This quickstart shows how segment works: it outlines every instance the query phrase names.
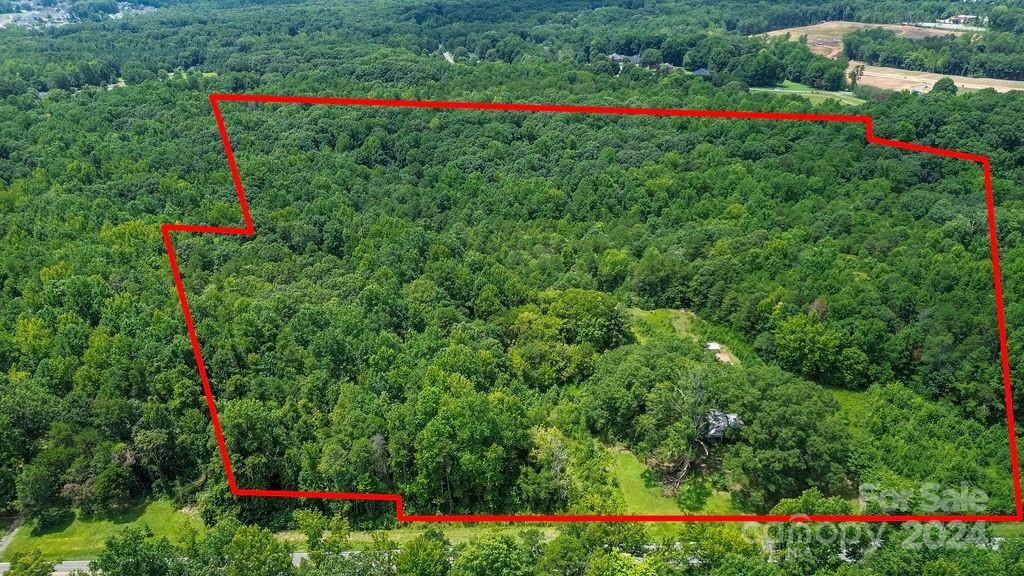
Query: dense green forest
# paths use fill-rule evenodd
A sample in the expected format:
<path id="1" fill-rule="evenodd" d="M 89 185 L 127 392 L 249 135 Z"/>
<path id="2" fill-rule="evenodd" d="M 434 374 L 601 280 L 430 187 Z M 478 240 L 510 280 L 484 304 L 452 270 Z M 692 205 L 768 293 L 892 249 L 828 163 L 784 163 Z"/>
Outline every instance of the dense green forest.
<path id="1" fill-rule="evenodd" d="M 240 487 L 402 493 L 407 513 L 624 513 L 628 507 L 611 469 L 613 449 L 637 455 L 655 485 L 687 511 L 699 513 L 711 492 L 725 494 L 737 513 L 858 513 L 858 487 L 972 486 L 987 494 L 982 513 L 1011 514 L 1014 508 L 983 181 L 977 164 L 867 144 L 859 124 L 224 103 L 222 108 L 256 225 L 251 239 L 175 233 L 174 244 Z M 844 86 L 844 64 L 813 55 L 805 45 L 736 34 L 820 18 L 800 1 L 755 5 L 696 1 L 617 5 L 379 2 L 371 8 L 298 3 L 208 11 L 177 4 L 119 22 L 90 22 L 45 31 L 0 30 L 0 144 L 0 429 L 0 506 L 21 514 L 35 533 L 61 529 L 70 517 L 109 518 L 140 500 L 160 497 L 197 510 L 207 528 L 172 544 L 131 530 L 114 537 L 94 567 L 106 574 L 285 574 L 292 570 L 288 549 L 270 530 L 300 530 L 311 555 L 302 574 L 811 574 L 819 569 L 848 574 L 1009 573 L 1022 567 L 1019 539 L 999 547 L 908 551 L 897 527 L 882 544 L 767 552 L 743 537 L 740 526 L 677 526 L 662 543 L 640 525 L 566 525 L 550 543 L 533 532 L 485 535 L 463 546 L 432 530 L 398 549 L 383 536 L 366 552 L 348 556 L 347 530 L 394 527 L 394 504 L 233 497 L 227 486 L 160 234 L 162 222 L 237 226 L 243 221 L 206 94 L 233 91 L 385 98 L 846 113 L 835 101 L 814 107 L 797 97 L 748 90 L 790 79 L 830 89 Z M 1017 300 L 1023 275 L 1022 98 L 990 91 L 956 95 L 939 90 L 923 95 L 888 93 L 861 108 L 881 136 L 991 156 L 1011 358 L 1020 354 L 1024 309 Z M 699 325 L 690 338 L 644 311 L 687 309 Z M 892 3 L 891 12 L 946 15 L 947 3 Z M 722 363 L 705 347 L 708 340 L 729 341 L 743 362 Z M 710 413 L 738 414 L 743 423 L 712 435 Z M 914 500 L 878 512 L 922 513 L 928 503 Z M 609 62 L 611 52 L 641 55 L 641 65 Z M 854 14 L 869 20 L 876 4 L 863 3 Z M 43 563 L 26 556 L 18 570 Z"/>

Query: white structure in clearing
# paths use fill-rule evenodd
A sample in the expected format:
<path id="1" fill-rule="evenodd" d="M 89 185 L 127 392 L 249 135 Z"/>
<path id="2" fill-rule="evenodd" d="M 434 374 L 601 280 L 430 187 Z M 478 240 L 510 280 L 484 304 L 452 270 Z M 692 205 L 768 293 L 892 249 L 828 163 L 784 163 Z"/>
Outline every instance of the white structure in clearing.
<path id="1" fill-rule="evenodd" d="M 743 422 L 739 415 L 734 413 L 724 413 L 716 409 L 713 409 L 708 412 L 707 419 L 709 427 L 707 434 L 708 440 L 722 440 L 725 431 L 729 428 L 739 427 L 743 425 Z"/>

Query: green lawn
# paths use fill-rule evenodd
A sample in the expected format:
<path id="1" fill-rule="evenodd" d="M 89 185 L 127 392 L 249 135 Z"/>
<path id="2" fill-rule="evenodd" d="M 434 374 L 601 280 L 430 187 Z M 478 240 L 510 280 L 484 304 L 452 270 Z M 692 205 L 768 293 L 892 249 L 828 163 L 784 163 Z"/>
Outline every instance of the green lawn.
<path id="1" fill-rule="evenodd" d="M 716 515 L 737 514 L 740 512 L 733 506 L 731 496 L 728 492 L 720 491 L 715 491 L 710 494 L 701 512 L 705 514 Z"/>
<path id="2" fill-rule="evenodd" d="M 864 420 L 870 413 L 872 407 L 867 398 L 867 390 L 853 390 L 834 388 L 830 388 L 831 393 L 841 407 L 842 411 L 849 415 L 854 420 Z"/>
<path id="3" fill-rule="evenodd" d="M 612 456 L 612 473 L 618 484 L 626 505 L 626 510 L 628 514 L 661 515 L 699 514 L 703 515 L 738 514 L 737 510 L 733 507 L 730 496 L 727 492 L 711 491 L 700 509 L 687 512 L 682 510 L 674 497 L 663 495 L 661 486 L 649 483 L 645 479 L 645 473 L 649 469 L 634 454 L 620 447 L 610 449 Z M 660 538 L 674 536 L 676 532 L 676 523 L 649 523 L 646 528 L 653 537 Z"/>
<path id="4" fill-rule="evenodd" d="M 993 523 L 991 526 L 993 536 L 1007 538 L 1009 537 L 1016 538 L 1024 537 L 1024 523 Z"/>
<path id="5" fill-rule="evenodd" d="M 678 311 L 666 309 L 653 310 L 649 311 L 630 307 L 627 311 L 630 317 L 634 334 L 638 342 L 642 344 L 650 337 L 656 335 L 663 335 L 671 333 L 674 327 L 673 323 L 676 317 L 682 314 Z M 681 331 L 680 335 L 696 341 L 690 333 Z M 685 329 L 685 325 L 681 323 L 680 327 Z"/>
<path id="6" fill-rule="evenodd" d="M 835 92 L 815 89 L 809 86 L 785 80 L 780 86 L 771 88 L 751 88 L 752 91 L 771 92 L 781 94 L 795 94 L 807 99 L 813 104 L 818 104 L 831 99 L 838 100 L 840 103 L 848 105 L 857 105 L 865 103 L 866 101 L 853 95 L 848 92 Z"/>
<path id="7" fill-rule="evenodd" d="M 612 474 L 617 481 L 625 501 L 627 512 L 631 514 L 643 514 L 676 515 L 683 513 L 673 497 L 663 496 L 661 487 L 657 485 L 648 485 L 644 478 L 644 473 L 649 469 L 635 455 L 625 449 L 612 448 Z"/>
<path id="8" fill-rule="evenodd" d="M 780 86 L 778 86 L 782 89 L 803 92 L 814 92 L 815 90 L 809 86 L 799 83 L 788 80 L 784 80 Z"/>
<path id="9" fill-rule="evenodd" d="M 649 336 L 670 334 L 674 332 L 682 338 L 700 344 L 700 338 L 698 326 L 701 322 L 693 313 L 685 310 L 667 309 L 644 310 L 637 308 L 626 309 L 633 322 L 633 330 L 638 342 L 643 343 Z"/>
<path id="10" fill-rule="evenodd" d="M 4 555 L 5 560 L 20 552 L 27 552 L 38 547 L 46 558 L 55 560 L 64 559 L 75 560 L 95 558 L 102 550 L 108 536 L 129 526 L 148 526 L 155 536 L 165 536 L 173 541 L 177 539 L 182 528 L 189 524 L 201 529 L 202 523 L 196 515 L 179 511 L 169 500 L 160 500 L 137 505 L 115 519 L 87 521 L 77 518 L 56 530 L 33 535 L 34 523 L 26 523 L 18 532 Z"/>
<path id="11" fill-rule="evenodd" d="M 515 535 L 528 530 L 535 529 L 541 532 L 543 541 L 547 542 L 555 538 L 559 532 L 557 528 L 552 526 L 515 524 L 511 525 L 496 525 L 488 523 L 465 524 L 457 523 L 449 524 L 432 524 L 432 526 L 440 529 L 451 543 L 456 545 L 468 542 L 489 533 L 502 533 Z M 426 528 L 426 524 L 418 524 L 410 526 L 381 531 L 393 542 L 401 546 L 406 544 L 422 533 Z M 277 540 L 290 542 L 296 550 L 303 550 L 305 546 L 305 537 L 297 531 L 286 531 L 276 533 Z M 354 549 L 361 549 L 370 544 L 376 531 L 352 531 L 349 539 Z"/>
<path id="12" fill-rule="evenodd" d="M 687 310 L 668 309 L 644 310 L 630 307 L 627 311 L 632 321 L 633 331 L 638 342 L 642 344 L 651 336 L 675 333 L 683 339 L 697 344 L 703 348 L 704 344 L 710 341 L 719 342 L 722 346 L 722 351 L 731 358 L 731 363 L 738 365 L 748 361 L 760 362 L 751 346 L 746 343 L 742 336 L 727 328 L 710 324 Z"/>

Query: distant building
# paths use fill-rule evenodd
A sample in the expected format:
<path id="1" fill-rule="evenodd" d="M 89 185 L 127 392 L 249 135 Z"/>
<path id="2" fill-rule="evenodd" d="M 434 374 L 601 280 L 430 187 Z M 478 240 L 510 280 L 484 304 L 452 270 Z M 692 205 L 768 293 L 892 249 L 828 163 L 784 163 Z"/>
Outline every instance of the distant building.
<path id="1" fill-rule="evenodd" d="M 710 78 L 711 74 L 706 68 L 700 68 L 693 72 L 693 75 L 704 78 Z"/>
<path id="2" fill-rule="evenodd" d="M 975 23 L 980 17 L 973 15 L 960 14 L 962 15 L 957 15 L 944 19 L 939 19 L 938 22 L 941 23 L 946 24 L 967 25 Z"/>
<path id="3" fill-rule="evenodd" d="M 628 62 L 637 65 L 640 63 L 640 58 L 639 54 L 630 56 L 613 53 L 608 56 L 608 59 L 612 61 L 621 63 Z"/>

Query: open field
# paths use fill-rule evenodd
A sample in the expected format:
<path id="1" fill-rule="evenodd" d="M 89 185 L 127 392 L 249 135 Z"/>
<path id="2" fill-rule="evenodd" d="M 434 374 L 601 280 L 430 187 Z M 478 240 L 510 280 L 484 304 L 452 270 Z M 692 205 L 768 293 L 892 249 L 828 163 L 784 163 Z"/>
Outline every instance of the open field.
<path id="1" fill-rule="evenodd" d="M 741 356 L 751 356 L 752 352 L 739 337 L 727 330 L 709 325 L 688 310 L 660 309 L 647 311 L 631 307 L 628 311 L 633 322 L 633 330 L 638 342 L 643 343 L 649 335 L 672 332 L 703 347 L 710 341 L 718 342 L 721 348 L 715 355 L 720 362 L 735 365 L 741 364 Z M 741 348 L 741 354 L 736 354 L 737 347 Z"/>
<path id="2" fill-rule="evenodd" d="M 807 42 L 812 51 L 834 59 L 839 56 L 843 49 L 842 36 L 857 30 L 872 28 L 882 28 L 895 32 L 898 36 L 914 40 L 926 37 L 952 34 L 956 35 L 963 34 L 961 30 L 940 29 L 909 25 L 875 24 L 841 21 L 831 21 L 806 26 L 781 29 L 768 32 L 764 35 L 771 37 L 789 34 L 791 39 L 796 40 L 805 35 Z"/>
<path id="3" fill-rule="evenodd" d="M 860 29 L 881 28 L 894 31 L 898 36 L 914 40 L 930 36 L 959 35 L 966 31 L 907 25 L 871 24 L 842 21 L 833 21 L 806 26 L 782 29 L 768 32 L 764 35 L 771 37 L 788 34 L 794 42 L 804 35 L 811 50 L 830 58 L 838 58 L 843 52 L 843 35 Z M 1018 81 L 949 75 L 864 64 L 864 73 L 859 81 L 861 85 L 897 91 L 908 90 L 929 91 L 936 81 L 944 77 L 950 77 L 960 90 L 971 91 L 991 88 L 999 92 L 1006 92 L 1014 90 L 1024 90 L 1024 81 Z M 841 94 L 818 91 L 806 87 L 808 92 L 804 95 L 815 104 L 832 96 L 847 104 L 857 104 Z M 788 87 L 784 84 L 781 88 L 764 90 L 783 93 L 801 93 L 798 89 Z M 851 60 L 848 71 L 863 63 Z"/>
<path id="4" fill-rule="evenodd" d="M 648 467 L 629 451 L 620 447 L 610 448 L 612 455 L 611 472 L 617 482 L 626 505 L 627 512 L 631 514 L 659 514 L 663 515 L 696 514 L 737 514 L 738 512 L 732 505 L 730 496 L 727 492 L 713 491 L 708 494 L 702 508 L 688 512 L 681 509 L 674 497 L 663 494 L 662 487 L 655 483 L 649 483 L 645 478 Z M 647 531 L 656 538 L 672 536 L 676 530 L 675 523 L 647 523 Z"/>
<path id="5" fill-rule="evenodd" d="M 648 469 L 633 453 L 623 448 L 616 447 L 611 449 L 612 457 L 612 472 L 618 484 L 626 503 L 627 512 L 631 514 L 645 514 L 676 515 L 684 513 L 673 497 L 664 495 L 660 485 L 647 482 L 644 477 Z"/>
<path id="6" fill-rule="evenodd" d="M 993 523 L 991 526 L 993 537 L 1009 538 L 1018 538 L 1024 536 L 1024 523 Z"/>
<path id="7" fill-rule="evenodd" d="M 129 526 L 148 527 L 155 537 L 165 536 L 172 541 L 177 541 L 182 529 L 189 524 L 200 529 L 202 524 L 198 516 L 178 510 L 169 500 L 160 500 L 137 505 L 113 520 L 86 521 L 78 517 L 55 530 L 33 535 L 34 523 L 27 523 L 17 533 L 3 557 L 6 561 L 19 552 L 28 552 L 36 548 L 40 549 L 46 559 L 58 560 L 62 559 L 85 560 L 94 559 L 103 549 L 106 539 L 112 534 Z"/>
<path id="8" fill-rule="evenodd" d="M 859 84 L 891 90 L 917 90 L 925 92 L 931 89 L 935 82 L 944 77 L 952 79 L 960 90 L 971 91 L 991 88 L 999 92 L 1007 92 L 1015 90 L 1024 90 L 1024 81 L 1020 81 L 985 78 L 978 78 L 909 70 L 871 65 L 865 65 L 864 72 Z M 850 68 L 862 63 L 855 61 L 850 61 Z"/>
<path id="9" fill-rule="evenodd" d="M 751 88 L 751 91 L 768 92 L 778 94 L 791 94 L 800 96 L 805 98 L 813 104 L 818 104 L 830 100 L 836 100 L 845 105 L 857 105 L 862 104 L 866 101 L 855 96 L 850 92 L 828 91 L 818 90 L 806 85 L 786 80 L 780 87 L 770 88 Z"/>

